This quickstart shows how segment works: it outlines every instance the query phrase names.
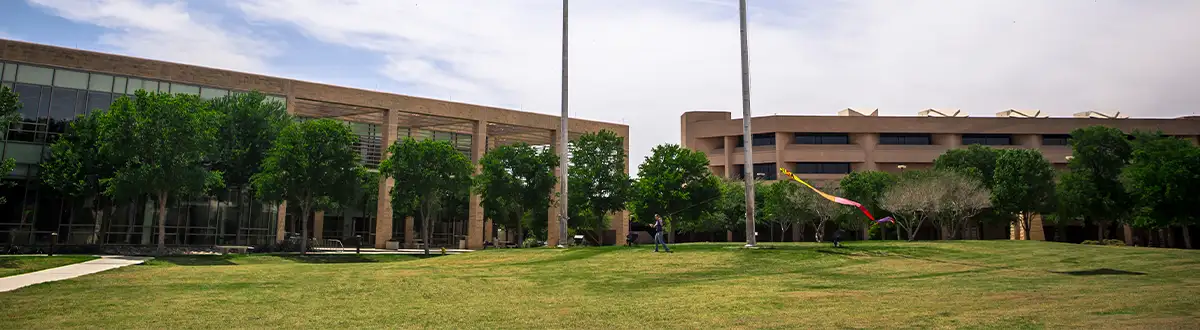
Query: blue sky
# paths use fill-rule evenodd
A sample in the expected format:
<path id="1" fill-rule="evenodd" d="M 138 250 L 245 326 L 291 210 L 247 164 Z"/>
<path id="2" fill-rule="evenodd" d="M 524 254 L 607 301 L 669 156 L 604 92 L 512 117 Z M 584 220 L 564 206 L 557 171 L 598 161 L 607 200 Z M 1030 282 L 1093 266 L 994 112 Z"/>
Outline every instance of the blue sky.
<path id="1" fill-rule="evenodd" d="M 754 114 L 833 114 L 844 108 L 879 109 L 882 115 L 913 115 L 924 108 L 960 109 L 974 116 L 989 116 L 1006 109 L 1037 109 L 1056 117 L 1089 110 L 1116 111 L 1144 117 L 1173 117 L 1192 114 L 1200 96 L 1200 34 L 1193 23 L 1200 20 L 1200 1 L 1058 0 L 894 1 L 880 0 L 797 1 L 749 0 L 752 92 Z M 8 0 L 0 3 L 0 37 L 399 93 L 553 114 L 559 111 L 561 1 L 542 0 Z M 573 0 L 571 7 L 570 105 L 573 116 L 631 125 L 631 164 L 636 167 L 654 144 L 678 143 L 680 114 L 690 110 L 728 110 L 741 117 L 737 0 Z"/>

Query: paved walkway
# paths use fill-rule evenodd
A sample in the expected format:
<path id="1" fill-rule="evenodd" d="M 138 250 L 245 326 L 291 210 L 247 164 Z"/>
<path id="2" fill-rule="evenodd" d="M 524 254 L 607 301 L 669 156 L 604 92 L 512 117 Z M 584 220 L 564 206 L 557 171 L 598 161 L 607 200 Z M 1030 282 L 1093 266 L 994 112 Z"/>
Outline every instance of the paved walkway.
<path id="1" fill-rule="evenodd" d="M 0 292 L 6 292 L 36 284 L 73 278 L 131 265 L 140 264 L 152 258 L 146 257 L 103 256 L 99 259 L 30 273 L 0 278 Z"/>

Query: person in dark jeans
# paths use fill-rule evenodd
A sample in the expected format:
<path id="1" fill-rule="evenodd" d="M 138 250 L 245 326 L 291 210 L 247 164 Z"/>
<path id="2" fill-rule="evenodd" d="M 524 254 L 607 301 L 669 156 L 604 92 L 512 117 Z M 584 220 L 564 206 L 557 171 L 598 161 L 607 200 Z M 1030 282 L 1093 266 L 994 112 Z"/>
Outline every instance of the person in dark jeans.
<path id="1" fill-rule="evenodd" d="M 655 231 L 656 229 L 655 238 L 655 252 L 659 252 L 658 248 L 660 243 L 666 252 L 670 253 L 671 251 L 665 242 L 664 237 L 663 225 L 663 221 L 661 217 L 656 214 L 655 217 Z"/>
<path id="2" fill-rule="evenodd" d="M 833 238 L 832 240 L 834 247 L 841 247 L 840 243 L 841 237 L 843 234 L 843 230 L 839 228 L 839 229 L 834 232 L 833 234 Z"/>

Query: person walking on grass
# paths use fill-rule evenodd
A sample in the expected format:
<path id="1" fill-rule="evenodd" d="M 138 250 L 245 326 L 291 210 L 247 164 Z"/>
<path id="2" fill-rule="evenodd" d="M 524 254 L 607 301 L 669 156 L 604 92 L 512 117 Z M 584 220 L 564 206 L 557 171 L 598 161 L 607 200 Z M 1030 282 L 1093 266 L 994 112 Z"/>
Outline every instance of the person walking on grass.
<path id="1" fill-rule="evenodd" d="M 671 251 L 665 242 L 664 237 L 663 225 L 664 225 L 662 218 L 656 214 L 655 217 L 655 224 L 654 224 L 656 232 L 654 237 L 655 241 L 655 252 L 659 252 L 658 248 L 661 243 L 666 252 L 670 253 Z"/>

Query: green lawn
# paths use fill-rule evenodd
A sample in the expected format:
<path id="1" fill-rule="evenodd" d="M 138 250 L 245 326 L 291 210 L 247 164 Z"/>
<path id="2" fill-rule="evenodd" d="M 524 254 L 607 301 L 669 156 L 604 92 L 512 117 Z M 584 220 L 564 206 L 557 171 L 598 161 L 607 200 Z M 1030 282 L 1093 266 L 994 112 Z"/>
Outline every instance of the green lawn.
<path id="1" fill-rule="evenodd" d="M 63 266 L 90 260 L 98 258 L 91 256 L 55 256 L 51 257 L 39 256 L 0 256 L 0 278 L 15 275 Z"/>
<path id="2" fill-rule="evenodd" d="M 827 244 L 770 244 L 775 249 L 741 250 L 734 245 L 698 244 L 675 246 L 676 254 L 653 254 L 650 247 L 622 248 L 490 250 L 461 255 L 422 259 L 410 257 L 307 258 L 265 256 L 165 259 L 72 280 L 33 286 L 0 295 L 0 329 L 60 328 L 163 329 L 206 328 L 442 328 L 446 329 L 547 328 L 625 329 L 640 328 L 1081 328 L 1200 328 L 1200 253 L 1192 251 L 1013 241 L 909 242 L 850 242 L 848 248 L 834 249 Z"/>

